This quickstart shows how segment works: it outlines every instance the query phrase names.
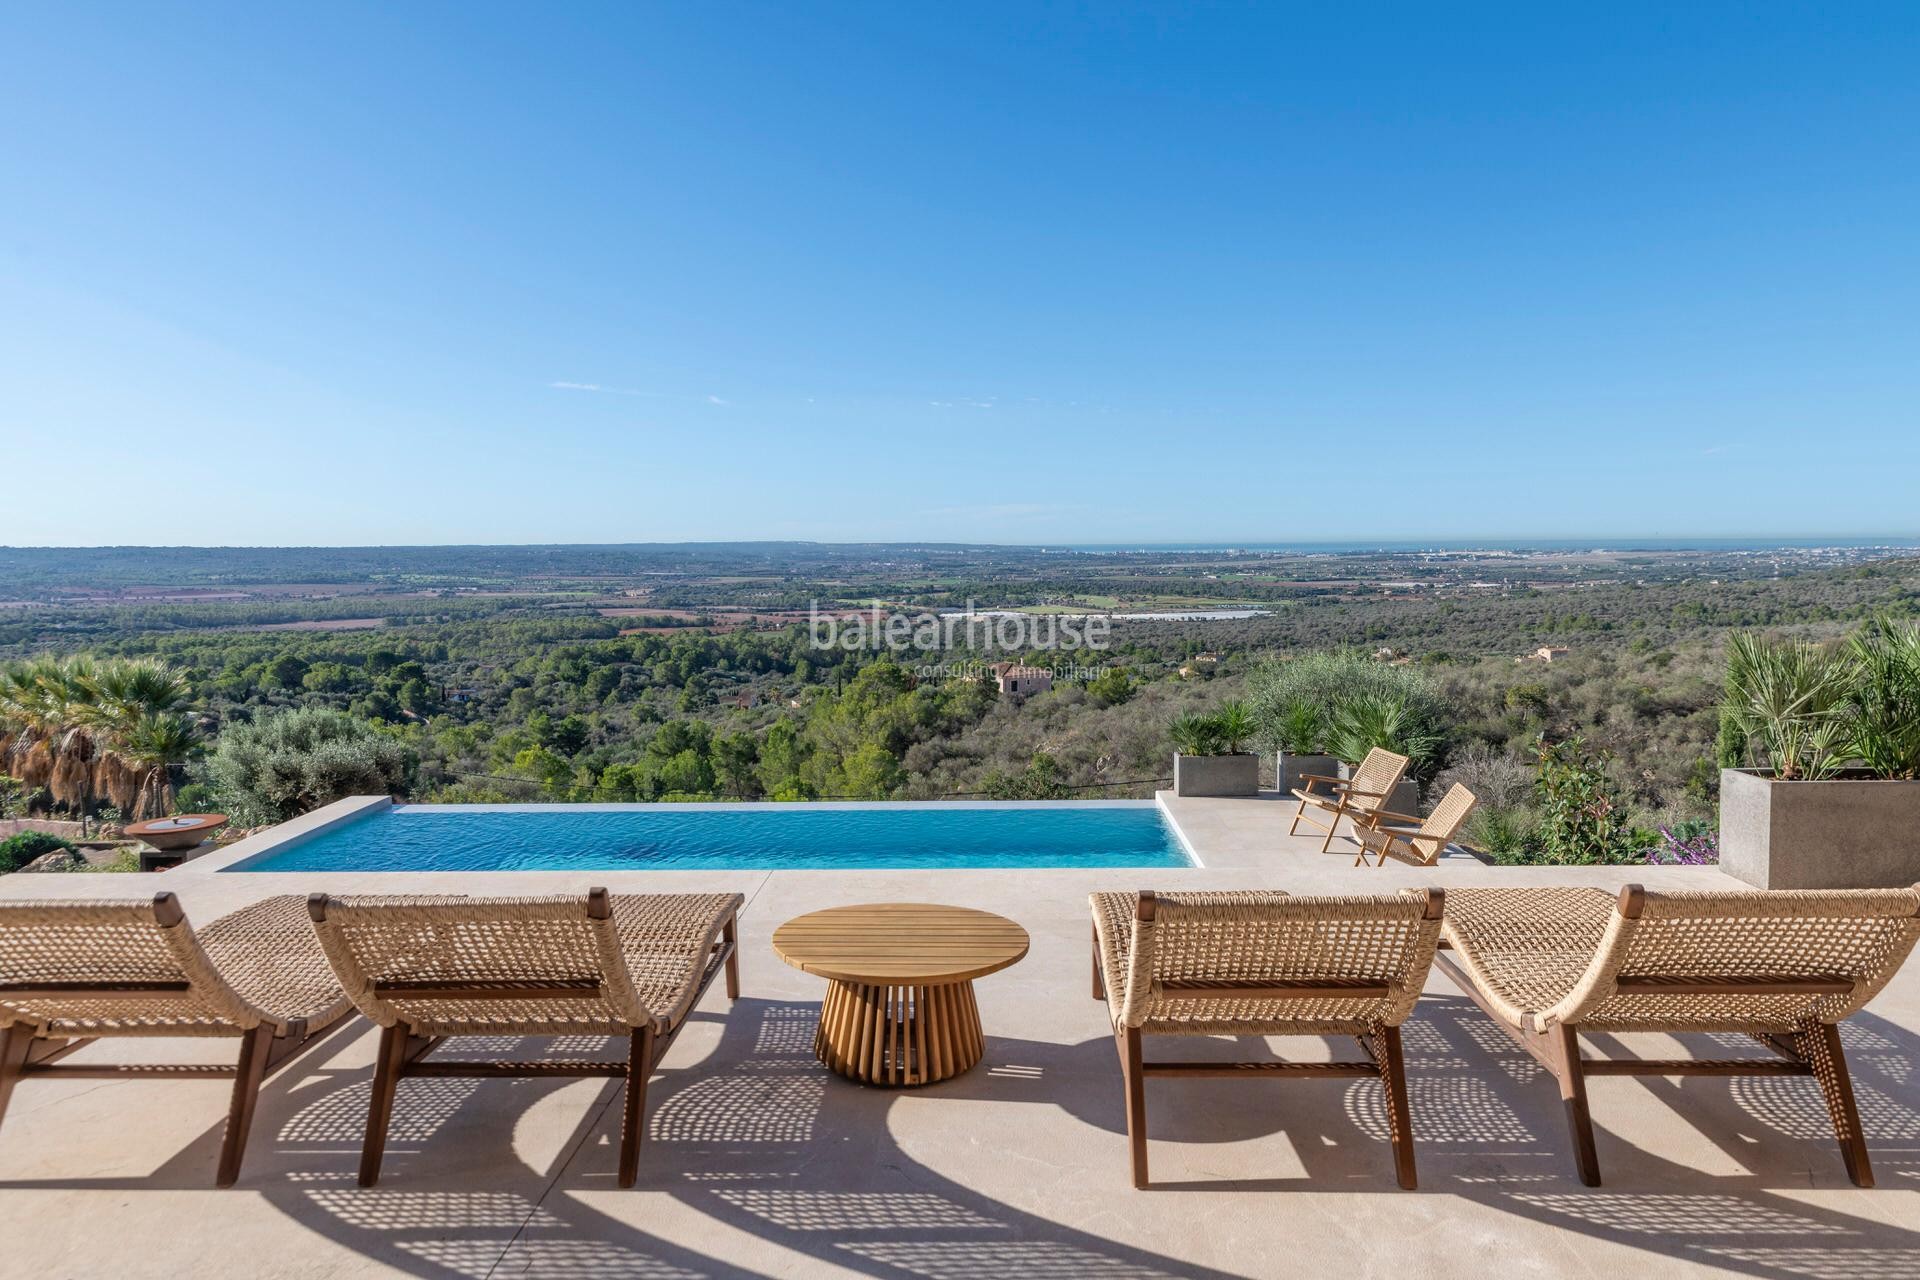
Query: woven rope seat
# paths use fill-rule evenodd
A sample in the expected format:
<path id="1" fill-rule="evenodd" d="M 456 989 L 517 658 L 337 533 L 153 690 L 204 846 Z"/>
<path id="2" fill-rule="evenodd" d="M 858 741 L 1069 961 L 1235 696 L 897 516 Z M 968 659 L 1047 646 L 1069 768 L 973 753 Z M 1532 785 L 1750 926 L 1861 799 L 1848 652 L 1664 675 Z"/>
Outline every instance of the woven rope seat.
<path id="1" fill-rule="evenodd" d="M 1537 1031 L 1556 1021 L 1607 1030 L 1790 1032 L 1811 1023 L 1835 1023 L 1861 1007 L 1886 984 L 1915 942 L 1920 895 L 1913 890 L 1681 891 L 1643 894 L 1636 917 L 1619 912 L 1615 895 L 1589 888 L 1469 888 L 1450 891 L 1443 935 L 1494 1014 L 1512 1026 Z M 1727 979 L 1830 979 L 1842 989 L 1831 991 L 1662 991 L 1662 977 Z"/>
<path id="2" fill-rule="evenodd" d="M 1195 1035 L 1366 1034 L 1371 1028 L 1403 1022 L 1419 995 L 1437 933 L 1437 922 L 1425 918 L 1425 891 L 1408 891 L 1385 898 L 1369 895 L 1305 897 L 1270 891 L 1220 891 L 1156 894 L 1154 921 L 1135 922 L 1138 896 L 1130 892 L 1090 894 L 1110 1015 L 1116 1026 L 1136 1026 L 1155 1034 Z M 1194 998 L 1186 992 L 1172 1000 L 1163 985 L 1170 981 L 1310 981 L 1318 978 L 1384 985 L 1388 994 L 1351 999 Z M 1152 930 L 1150 945 L 1136 945 L 1135 930 Z"/>
<path id="3" fill-rule="evenodd" d="M 319 939 L 354 1004 L 380 1026 L 404 1023 L 423 1035 L 621 1033 L 650 1022 L 663 1029 L 678 1024 L 691 1006 L 720 934 L 744 901 L 738 894 L 612 894 L 610 920 L 589 917 L 580 896 L 477 899 L 438 895 L 354 895 L 328 899 Z M 374 989 L 377 982 L 466 984 L 497 987 L 554 981 L 581 983 L 581 995 L 557 999 L 548 993 L 519 1001 L 494 992 L 477 1001 L 439 992 Z"/>
<path id="4" fill-rule="evenodd" d="M 221 917 L 200 932 L 200 940 L 209 958 L 243 999 L 287 1022 L 303 1021 L 310 1027 L 322 1026 L 350 1012 L 351 1006 L 312 932 L 304 898 L 294 895 L 272 897 Z"/>
<path id="5" fill-rule="evenodd" d="M 151 900 L 0 903 L 0 987 L 161 986 L 178 984 L 185 988 L 168 997 L 151 990 L 119 996 L 104 991 L 20 999 L 0 994 L 0 1025 L 24 1023 L 44 1036 L 92 1037 L 102 1035 L 233 1036 L 265 1023 L 279 1033 L 327 1025 L 349 1011 L 346 999 L 313 935 L 301 897 L 279 896 L 245 906 L 196 931 Z"/>

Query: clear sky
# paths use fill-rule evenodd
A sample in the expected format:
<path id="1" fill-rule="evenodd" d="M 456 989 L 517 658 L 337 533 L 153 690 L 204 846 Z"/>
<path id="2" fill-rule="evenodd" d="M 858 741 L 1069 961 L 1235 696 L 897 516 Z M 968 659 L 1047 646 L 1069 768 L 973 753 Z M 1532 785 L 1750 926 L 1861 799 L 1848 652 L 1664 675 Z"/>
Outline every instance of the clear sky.
<path id="1" fill-rule="evenodd" d="M 782 538 L 1093 542 L 1920 532 L 1920 5 L 1299 5 L 354 4 L 129 4 L 13 4 L 0 11 L 0 543 L 431 543 Z"/>

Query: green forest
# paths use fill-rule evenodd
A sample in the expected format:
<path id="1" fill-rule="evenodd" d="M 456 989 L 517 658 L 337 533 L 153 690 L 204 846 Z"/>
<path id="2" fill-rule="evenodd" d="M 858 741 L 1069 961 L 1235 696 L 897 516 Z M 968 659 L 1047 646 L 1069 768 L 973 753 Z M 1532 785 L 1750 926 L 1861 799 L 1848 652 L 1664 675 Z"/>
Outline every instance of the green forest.
<path id="1" fill-rule="evenodd" d="M 705 615 L 648 616 L 704 594 L 742 598 L 733 575 L 683 581 L 613 618 L 588 605 L 594 594 L 537 589 L 481 597 L 360 594 L 324 599 L 112 601 L 0 612 L 0 657 L 15 676 L 51 659 L 158 664 L 179 686 L 156 714 L 187 715 L 186 740 L 136 757 L 148 784 L 156 762 L 167 765 L 176 808 L 229 804 L 245 734 L 296 708 L 333 717 L 300 730 L 378 741 L 371 776 L 422 801 L 1146 797 L 1170 776 L 1175 721 L 1257 695 L 1276 670 L 1304 655 L 1337 652 L 1400 672 L 1435 708 L 1419 771 L 1429 787 L 1464 780 L 1485 798 L 1478 837 L 1486 846 L 1516 845 L 1538 784 L 1541 745 L 1574 741 L 1643 827 L 1712 821 L 1727 635 L 1752 630 L 1832 640 L 1869 618 L 1920 614 L 1920 560 L 1880 559 L 1789 574 L 1479 590 L 1296 589 L 1254 618 L 1116 623 L 1106 651 L 940 654 L 1080 668 L 1041 694 L 1002 696 L 992 680 L 920 677 L 925 654 L 814 648 L 803 624 L 717 630 Z M 1045 566 L 1058 579 L 1002 587 L 964 577 L 960 589 L 998 607 L 1109 588 Z M 72 806 L 42 770 L 10 766 L 0 797 L 12 810 Z M 839 603 L 926 594 L 880 575 L 840 584 Z M 301 613 L 375 620 L 354 629 L 264 629 Z M 16 690 L 9 728 L 61 719 Z M 1222 597 L 1207 569 L 1162 592 Z M 82 803 L 124 811 L 126 797 L 98 787 Z M 1272 711 L 1255 738 L 1263 752 L 1279 744 Z M 1551 662 L 1520 659 L 1543 645 L 1566 650 Z M 101 728 L 102 751 L 125 738 Z M 89 704 L 82 680 L 69 698 Z"/>

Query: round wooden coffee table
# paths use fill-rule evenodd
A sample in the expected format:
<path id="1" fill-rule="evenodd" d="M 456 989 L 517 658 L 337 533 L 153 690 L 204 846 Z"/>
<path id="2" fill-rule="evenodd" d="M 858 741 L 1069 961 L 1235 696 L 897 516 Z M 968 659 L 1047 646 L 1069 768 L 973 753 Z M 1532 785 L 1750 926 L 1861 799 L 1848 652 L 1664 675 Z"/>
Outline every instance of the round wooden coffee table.
<path id="1" fill-rule="evenodd" d="M 972 980 L 1010 966 L 1026 956 L 1030 937 L 1018 924 L 989 912 L 931 904 L 888 903 L 826 909 L 792 919 L 775 930 L 772 947 L 784 962 L 829 980 L 815 1041 L 815 1053 L 829 1069 L 862 1083 L 914 1087 L 949 1078 L 971 1068 L 983 1054 L 984 1042 Z"/>

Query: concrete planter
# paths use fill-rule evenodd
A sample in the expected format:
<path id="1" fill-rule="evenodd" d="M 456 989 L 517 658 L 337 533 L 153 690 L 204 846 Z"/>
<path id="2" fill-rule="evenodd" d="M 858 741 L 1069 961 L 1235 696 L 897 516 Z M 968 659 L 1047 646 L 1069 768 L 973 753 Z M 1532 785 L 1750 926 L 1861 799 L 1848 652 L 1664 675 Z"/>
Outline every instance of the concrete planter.
<path id="1" fill-rule="evenodd" d="M 1419 785 L 1416 779 L 1404 776 L 1396 785 L 1383 807 L 1396 812 L 1411 815 L 1419 815 Z M 1338 777 L 1349 779 L 1356 766 L 1341 762 L 1338 768 Z"/>
<path id="2" fill-rule="evenodd" d="M 1252 753 L 1195 756 L 1175 753 L 1174 793 L 1178 796 L 1253 796 L 1258 793 L 1259 757 Z"/>
<path id="3" fill-rule="evenodd" d="M 1782 782 L 1753 770 L 1721 771 L 1720 870 L 1752 884 L 1767 889 L 1902 887 L 1920 882 L 1920 781 L 1851 779 Z"/>
<path id="4" fill-rule="evenodd" d="M 1288 753 L 1283 751 L 1276 755 L 1276 789 L 1285 796 L 1296 789 L 1306 789 L 1308 775 L 1324 777 L 1342 776 L 1337 772 L 1341 766 L 1337 758 L 1327 755 Z"/>

